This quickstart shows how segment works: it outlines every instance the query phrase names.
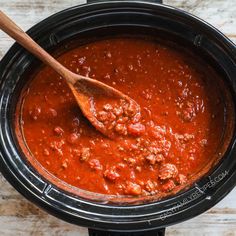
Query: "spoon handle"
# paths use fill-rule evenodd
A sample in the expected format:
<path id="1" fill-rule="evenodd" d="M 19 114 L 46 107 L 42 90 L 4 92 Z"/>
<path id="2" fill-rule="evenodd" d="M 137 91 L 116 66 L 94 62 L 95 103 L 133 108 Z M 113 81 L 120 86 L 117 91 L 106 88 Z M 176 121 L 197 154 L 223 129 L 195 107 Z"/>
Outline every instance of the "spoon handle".
<path id="1" fill-rule="evenodd" d="M 18 26 L 6 15 L 0 10 L 0 29 L 14 39 L 26 49 L 46 64 L 50 66 L 68 82 L 73 84 L 75 82 L 73 78 L 74 78 L 74 74 L 62 65 L 50 55 L 40 46 L 28 35 Z"/>

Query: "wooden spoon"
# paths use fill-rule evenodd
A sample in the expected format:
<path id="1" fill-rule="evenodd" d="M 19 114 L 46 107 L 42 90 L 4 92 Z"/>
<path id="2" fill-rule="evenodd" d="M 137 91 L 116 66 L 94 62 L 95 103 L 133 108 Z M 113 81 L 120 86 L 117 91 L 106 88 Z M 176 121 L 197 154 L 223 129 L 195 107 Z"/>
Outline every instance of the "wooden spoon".
<path id="1" fill-rule="evenodd" d="M 65 79 L 73 94 L 76 100 L 78 105 L 82 111 L 84 115 L 91 123 L 94 127 L 106 136 L 113 137 L 114 135 L 102 122 L 97 119 L 97 115 L 99 111 L 96 107 L 97 100 L 101 98 L 108 98 L 108 100 L 112 99 L 123 100 L 132 105 L 138 114 L 140 110 L 139 105 L 132 99 L 118 90 L 103 83 L 93 79 L 83 76 L 74 73 L 67 69 L 50 55 L 42 48 L 28 35 L 20 28 L 7 16 L 0 10 L 0 29 L 6 33 L 13 38 L 26 49 L 36 56 L 39 59 L 51 67 L 59 74 Z"/>

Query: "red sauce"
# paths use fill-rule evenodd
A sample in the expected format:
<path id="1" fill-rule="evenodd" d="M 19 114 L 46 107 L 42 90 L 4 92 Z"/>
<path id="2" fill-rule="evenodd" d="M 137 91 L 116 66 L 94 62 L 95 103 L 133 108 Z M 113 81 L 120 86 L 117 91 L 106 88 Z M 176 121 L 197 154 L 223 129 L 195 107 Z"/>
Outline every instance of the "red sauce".
<path id="1" fill-rule="evenodd" d="M 50 68 L 44 67 L 34 77 L 27 90 L 22 107 L 22 130 L 27 144 L 33 155 L 47 170 L 60 179 L 76 187 L 98 193 L 121 195 L 152 195 L 162 193 L 170 193 L 180 186 L 185 186 L 192 177 L 206 166 L 213 159 L 220 142 L 223 124 L 223 103 L 220 98 L 217 86 L 212 82 L 216 76 L 213 72 L 192 55 L 184 50 L 149 40 L 129 38 L 117 38 L 90 43 L 69 51 L 59 56 L 58 60 L 74 72 L 94 78 L 110 85 L 126 94 L 135 100 L 141 106 L 141 115 L 138 122 L 124 126 L 127 115 L 119 110 L 119 106 L 111 107 L 105 102 L 98 115 L 100 120 L 113 119 L 116 131 L 122 135 L 110 140 L 94 129 L 82 114 L 73 96 L 64 80 Z"/>

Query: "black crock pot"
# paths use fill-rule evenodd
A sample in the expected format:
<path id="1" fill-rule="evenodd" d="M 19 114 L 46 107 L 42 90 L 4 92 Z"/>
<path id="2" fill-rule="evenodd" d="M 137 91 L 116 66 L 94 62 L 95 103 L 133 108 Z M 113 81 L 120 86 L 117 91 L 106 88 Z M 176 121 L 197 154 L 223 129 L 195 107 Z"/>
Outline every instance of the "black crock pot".
<path id="1" fill-rule="evenodd" d="M 221 74 L 222 82 L 227 89 L 232 105 L 233 122 L 230 127 L 232 135 L 226 151 L 218 164 L 208 174 L 204 176 L 190 188 L 171 197 L 159 201 L 133 205 L 126 205 L 106 204 L 82 198 L 55 185 L 36 171 L 25 158 L 17 143 L 14 130 L 14 116 L 19 95 L 33 67 L 39 63 L 36 59 L 20 46 L 15 43 L 0 62 L 0 169 L 5 178 L 25 197 L 51 214 L 68 222 L 90 228 L 89 235 L 164 235 L 164 228 L 196 216 L 212 207 L 231 191 L 236 183 L 236 159 L 234 114 L 236 103 L 236 49 L 234 44 L 215 28 L 198 18 L 178 9 L 160 4 L 156 1 L 97 1 L 67 9 L 48 18 L 31 28 L 28 32 L 36 41 L 50 52 L 67 41 L 74 38 L 80 38 L 84 40 L 93 38 L 98 39 L 105 36 L 112 36 L 118 34 L 143 34 L 158 37 L 177 42 L 181 45 L 189 48 L 203 57 L 208 64 Z"/>

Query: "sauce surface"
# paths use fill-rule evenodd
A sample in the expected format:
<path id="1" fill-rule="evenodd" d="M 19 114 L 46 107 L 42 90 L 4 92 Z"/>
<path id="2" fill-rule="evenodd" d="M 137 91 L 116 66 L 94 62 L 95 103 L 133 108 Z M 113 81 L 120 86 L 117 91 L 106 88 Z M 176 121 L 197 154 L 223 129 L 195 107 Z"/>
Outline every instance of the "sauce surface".
<path id="1" fill-rule="evenodd" d="M 106 194 L 142 196 L 163 193 L 171 193 L 175 188 L 186 185 L 191 177 L 200 171 L 211 161 L 219 145 L 224 124 L 223 106 L 218 89 L 213 82 L 216 75 L 209 69 L 201 64 L 194 56 L 180 49 L 150 40 L 134 38 L 115 38 L 90 43 L 71 50 L 59 56 L 58 60 L 67 67 L 76 73 L 94 78 L 110 85 L 126 94 L 135 100 L 141 106 L 141 114 L 137 123 L 124 125 L 127 119 L 127 113 L 122 111 L 121 106 L 112 107 L 104 101 L 98 116 L 101 121 L 106 121 L 110 125 L 113 121 L 113 127 L 119 135 L 114 139 L 109 139 L 97 131 L 83 116 L 72 94 L 64 80 L 49 67 L 43 67 L 34 77 L 27 89 L 22 106 L 21 125 L 25 140 L 32 154 L 47 170 L 60 179 L 74 186 L 93 192 Z"/>

